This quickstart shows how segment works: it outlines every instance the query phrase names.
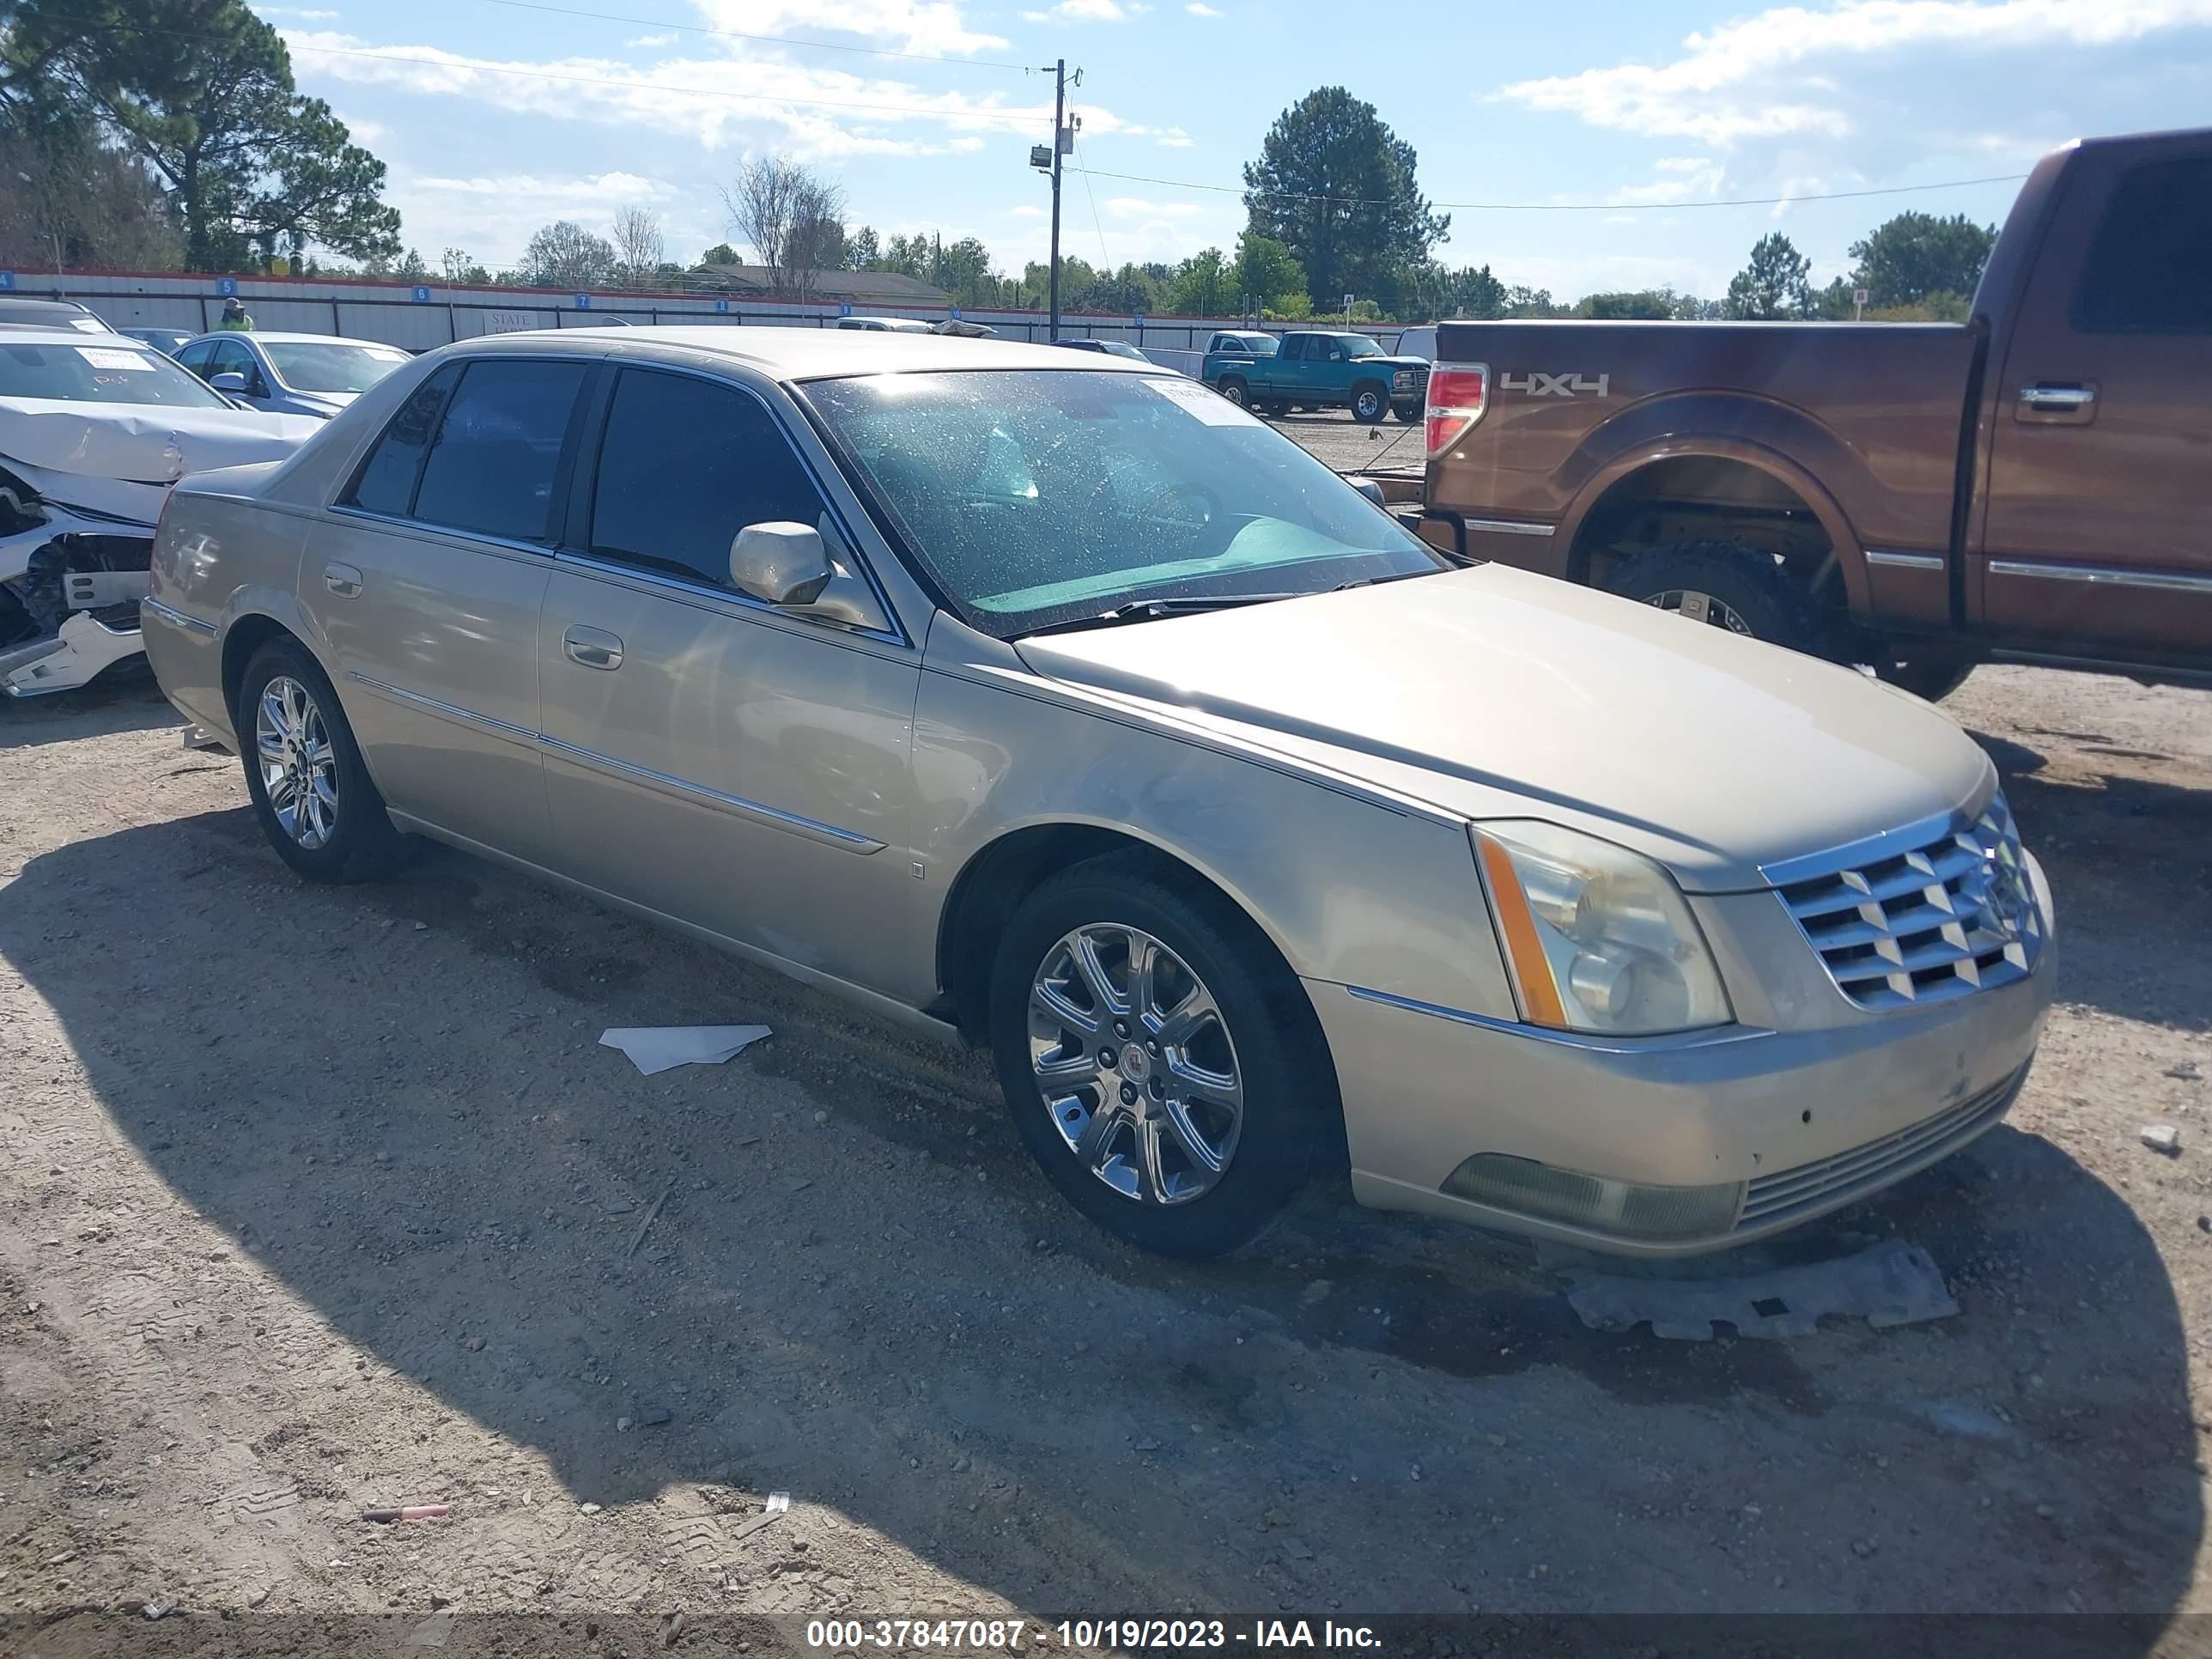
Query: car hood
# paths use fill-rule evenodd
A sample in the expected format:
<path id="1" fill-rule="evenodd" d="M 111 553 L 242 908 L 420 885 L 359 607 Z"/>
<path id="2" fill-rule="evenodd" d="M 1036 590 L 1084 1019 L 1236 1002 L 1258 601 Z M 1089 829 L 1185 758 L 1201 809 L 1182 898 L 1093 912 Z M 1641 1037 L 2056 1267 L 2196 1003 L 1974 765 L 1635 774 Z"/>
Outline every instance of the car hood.
<path id="1" fill-rule="evenodd" d="M 1388 367 L 1393 369 L 1409 368 L 1426 372 L 1433 367 L 1429 361 L 1414 356 L 1388 356 L 1380 357 L 1358 360 L 1365 364 Z"/>
<path id="2" fill-rule="evenodd" d="M 0 398 L 0 460 L 43 495 L 98 511 L 154 522 L 168 487 L 187 472 L 282 458 L 323 428 L 319 418 L 222 409 L 94 404 L 44 399 Z"/>
<path id="3" fill-rule="evenodd" d="M 1022 640 L 1016 649 L 1036 674 L 1147 708 L 1468 818 L 1538 817 L 1600 835 L 1662 860 L 1690 891 L 1733 892 L 1767 885 L 1759 868 L 1979 802 L 1993 769 L 1975 744 L 1933 707 L 1861 674 L 1579 586 L 1493 565 L 1336 593 Z"/>

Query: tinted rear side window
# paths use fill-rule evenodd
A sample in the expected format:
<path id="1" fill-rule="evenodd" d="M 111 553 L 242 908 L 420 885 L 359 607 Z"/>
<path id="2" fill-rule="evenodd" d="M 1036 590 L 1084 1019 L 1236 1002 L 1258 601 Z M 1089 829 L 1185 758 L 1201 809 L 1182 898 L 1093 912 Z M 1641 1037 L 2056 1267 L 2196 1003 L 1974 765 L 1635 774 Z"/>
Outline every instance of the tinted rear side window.
<path id="1" fill-rule="evenodd" d="M 371 512 L 400 519 L 409 515 L 424 453 L 437 428 L 438 419 L 461 373 L 459 366 L 447 366 L 427 380 L 407 398 L 379 439 L 343 503 Z"/>
<path id="2" fill-rule="evenodd" d="M 482 360 L 469 364 L 446 410 L 422 472 L 412 516 L 422 521 L 510 540 L 544 541 L 549 535 L 553 484 L 569 418 L 587 369 L 582 363 Z"/>
<path id="3" fill-rule="evenodd" d="M 621 374 L 609 413 L 595 482 L 590 547 L 592 555 L 728 588 L 730 544 L 745 526 L 777 520 L 817 526 L 823 510 L 819 495 L 787 438 L 757 398 L 728 386 L 685 376 L 629 369 Z"/>
<path id="4" fill-rule="evenodd" d="M 2142 164 L 2124 175 L 2112 198 L 2087 259 L 2075 308 L 2075 325 L 2085 331 L 2170 334 L 2212 334 L 2212 155 Z"/>

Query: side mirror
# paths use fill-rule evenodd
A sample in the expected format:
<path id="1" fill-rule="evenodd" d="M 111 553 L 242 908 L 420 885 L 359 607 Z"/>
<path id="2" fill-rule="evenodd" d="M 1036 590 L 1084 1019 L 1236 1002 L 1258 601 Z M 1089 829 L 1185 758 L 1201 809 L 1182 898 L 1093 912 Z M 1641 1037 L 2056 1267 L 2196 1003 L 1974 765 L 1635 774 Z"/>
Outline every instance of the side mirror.
<path id="1" fill-rule="evenodd" d="M 234 371 L 227 371 L 212 376 L 209 383 L 215 390 L 235 395 L 245 395 L 247 392 L 247 381 L 245 374 Z"/>
<path id="2" fill-rule="evenodd" d="M 1364 477 L 1352 481 L 1356 490 L 1379 508 L 1387 508 L 1388 504 L 1382 485 L 1372 477 Z"/>
<path id="3" fill-rule="evenodd" d="M 732 582 L 741 592 L 776 605 L 805 605 L 817 599 L 835 575 L 822 535 L 816 528 L 793 521 L 775 521 L 744 526 L 733 539 L 729 556 Z"/>

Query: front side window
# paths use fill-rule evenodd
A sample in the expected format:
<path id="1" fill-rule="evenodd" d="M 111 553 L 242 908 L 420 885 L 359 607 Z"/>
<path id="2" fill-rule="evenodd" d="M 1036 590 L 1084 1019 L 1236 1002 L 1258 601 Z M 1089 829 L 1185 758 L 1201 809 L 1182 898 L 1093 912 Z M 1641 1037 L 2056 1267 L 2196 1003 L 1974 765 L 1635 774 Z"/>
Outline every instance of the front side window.
<path id="1" fill-rule="evenodd" d="M 1294 443 L 1188 379 L 1074 368 L 908 374 L 812 382 L 805 392 L 915 556 L 971 624 L 1005 639 L 1146 599 L 1293 594 L 1440 570 L 1445 562 Z"/>
<path id="2" fill-rule="evenodd" d="M 592 556 L 728 589 L 731 543 L 749 525 L 784 521 L 817 526 L 824 510 L 821 498 L 797 454 L 759 399 L 728 386 L 678 374 L 626 368 L 617 381 L 598 459 L 589 544 Z"/>
<path id="3" fill-rule="evenodd" d="M 412 516 L 423 522 L 515 541 L 543 542 L 550 533 L 552 489 L 569 417 L 586 372 L 582 363 L 494 358 L 468 363 L 423 464 Z"/>
<path id="4" fill-rule="evenodd" d="M 2212 155 L 2143 163 L 2127 171 L 2113 192 L 2087 259 L 2075 307 L 2075 326 L 2087 332 L 2169 335 L 2212 335 Z"/>
<path id="5" fill-rule="evenodd" d="M 446 404 L 460 377 L 460 365 L 447 365 L 428 378 L 410 395 L 380 437 L 342 504 L 390 517 L 409 517 L 422 462 Z"/>
<path id="6" fill-rule="evenodd" d="M 410 360 L 406 353 L 390 347 L 331 342 L 269 342 L 263 347 L 278 378 L 295 390 L 309 392 L 356 394 L 365 392 Z"/>
<path id="7" fill-rule="evenodd" d="M 106 342 L 58 344 L 9 343 L 0 335 L 0 397 L 86 403 L 221 408 L 232 405 L 169 357 L 119 337 Z"/>

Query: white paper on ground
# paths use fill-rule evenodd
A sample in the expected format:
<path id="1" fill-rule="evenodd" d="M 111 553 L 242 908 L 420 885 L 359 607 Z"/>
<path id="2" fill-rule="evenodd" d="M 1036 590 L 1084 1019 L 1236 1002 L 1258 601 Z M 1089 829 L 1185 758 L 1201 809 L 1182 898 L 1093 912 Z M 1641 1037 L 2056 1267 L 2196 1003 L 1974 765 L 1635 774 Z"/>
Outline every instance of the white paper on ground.
<path id="1" fill-rule="evenodd" d="M 651 1075 L 684 1064 L 719 1064 L 726 1061 L 751 1043 L 771 1035 L 769 1027 L 756 1024 L 740 1025 L 608 1029 L 602 1035 L 600 1045 L 621 1049 L 643 1074 Z"/>

